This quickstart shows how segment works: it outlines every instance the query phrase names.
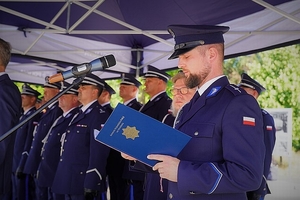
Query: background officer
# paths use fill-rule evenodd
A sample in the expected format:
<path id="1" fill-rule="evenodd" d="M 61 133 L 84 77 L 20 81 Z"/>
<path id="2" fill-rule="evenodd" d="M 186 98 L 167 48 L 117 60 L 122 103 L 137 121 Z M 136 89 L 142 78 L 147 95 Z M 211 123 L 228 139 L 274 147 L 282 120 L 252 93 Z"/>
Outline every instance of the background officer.
<path id="1" fill-rule="evenodd" d="M 98 99 L 99 104 L 106 109 L 109 114 L 111 114 L 113 110 L 113 108 L 110 103 L 110 102 L 112 95 L 116 93 L 115 90 L 104 81 L 104 87 L 102 92 Z"/>
<path id="2" fill-rule="evenodd" d="M 77 89 L 79 88 L 75 86 L 62 95 L 58 100 L 59 106 L 63 111 L 63 114 L 58 117 L 54 122 L 43 140 L 43 145 L 41 153 L 41 159 L 38 170 L 37 175 L 37 184 L 39 188 L 45 188 L 48 192 L 48 198 L 45 197 L 45 199 L 63 200 L 65 196 L 57 194 L 53 194 L 51 188 L 55 174 L 57 166 L 59 162 L 61 147 L 61 137 L 65 131 L 75 114 L 79 113 L 79 104 L 77 95 L 78 95 Z M 71 85 L 64 81 L 62 85 L 62 91 Z"/>
<path id="3" fill-rule="evenodd" d="M 9 43 L 5 41 L 0 38 L 0 109 L 1 113 L 0 118 L 0 136 L 4 135 L 8 131 L 12 129 L 19 121 L 20 116 L 22 111 L 21 104 L 21 98 L 20 93 L 18 89 L 14 84 L 9 77 L 5 72 L 7 66 L 10 60 L 11 54 L 11 47 Z M 0 199 L 7 200 L 11 199 L 11 190 L 12 192 L 11 183 L 11 176 L 13 157 L 14 146 L 15 138 L 15 134 L 12 134 L 0 142 Z"/>
<path id="4" fill-rule="evenodd" d="M 58 165 L 52 187 L 52 192 L 58 194 L 64 194 L 66 199 L 78 199 L 87 200 L 96 198 L 99 199 L 105 199 L 106 191 L 106 165 L 109 152 L 109 148 L 95 140 L 94 135 L 94 131 L 99 132 L 109 116 L 109 113 L 99 104 L 97 100 L 103 89 L 104 85 L 104 81 L 94 74 L 90 73 L 84 79 L 80 85 L 78 91 L 78 99 L 82 105 L 78 115 L 73 118 L 61 139 L 62 143 L 60 161 Z"/>
<path id="5" fill-rule="evenodd" d="M 272 160 L 272 153 L 275 145 L 276 135 L 276 130 L 273 117 L 265 110 L 261 109 L 263 117 L 264 142 L 266 151 L 265 156 L 264 165 L 264 169 L 262 182 L 260 186 L 257 190 L 248 192 L 247 193 L 248 200 L 255 200 L 264 199 L 264 196 L 271 193 L 268 186 L 266 179 L 267 178 L 270 171 L 270 168 Z M 258 98 L 261 93 L 265 91 L 265 89 L 262 85 L 245 73 L 244 72 L 241 76 L 241 82 L 239 83 L 239 87 L 243 88 L 245 91 L 256 99 Z"/>
<path id="6" fill-rule="evenodd" d="M 139 111 L 157 120 L 162 121 L 165 115 L 168 114 L 172 101 L 172 99 L 167 95 L 166 90 L 167 83 L 170 77 L 167 73 L 152 66 L 148 64 L 148 72 L 144 75 L 145 79 L 145 92 L 149 95 L 150 99 Z M 167 180 L 160 179 L 156 171 L 155 172 L 147 166 L 139 162 L 134 165 L 134 169 L 136 169 L 147 172 L 145 178 L 145 183 L 144 200 L 151 200 L 155 199 L 158 200 L 162 199 L 166 199 L 167 195 L 167 190 L 163 190 L 163 188 L 167 188 Z"/>
<path id="7" fill-rule="evenodd" d="M 37 171 L 41 158 L 41 150 L 43 145 L 42 141 L 45 137 L 53 123 L 62 113 L 62 110 L 59 108 L 57 100 L 51 104 L 45 109 L 44 109 L 38 124 L 35 129 L 33 133 L 33 138 L 30 151 L 24 167 L 24 173 L 32 175 L 36 178 Z M 58 94 L 61 87 L 61 83 L 47 83 L 47 81 L 44 85 L 44 96 L 45 102 L 50 101 L 54 96 Z M 43 188 L 39 188 L 36 183 L 36 191 L 37 199 L 42 199 L 47 196 L 48 191 Z"/>
<path id="8" fill-rule="evenodd" d="M 129 200 L 133 197 L 134 200 L 141 200 L 143 199 L 144 191 L 143 187 L 144 185 L 144 181 L 145 173 L 136 171 L 130 170 L 130 162 L 129 160 L 125 160 L 123 175 L 123 178 L 127 180 L 126 194 L 125 200 Z M 119 89 L 119 96 L 122 98 L 123 104 L 133 109 L 138 111 L 142 106 L 142 105 L 137 99 L 137 95 L 141 84 L 133 75 L 129 74 L 125 74 L 120 84 Z"/>
<path id="9" fill-rule="evenodd" d="M 26 161 L 33 137 L 33 131 L 39 120 L 39 115 L 37 115 L 31 119 L 17 130 L 14 148 L 13 165 L 12 171 L 13 173 L 13 199 L 19 199 L 17 200 L 28 199 L 32 199 L 35 195 L 31 193 L 33 192 L 28 190 L 29 186 L 28 183 L 33 181 L 33 179 L 29 180 L 32 177 L 23 173 L 24 165 Z M 39 92 L 33 89 L 28 85 L 24 84 L 22 88 L 21 96 L 22 102 L 23 113 L 20 119 L 20 123 L 31 115 L 37 110 L 35 106 L 37 99 L 40 94 Z"/>

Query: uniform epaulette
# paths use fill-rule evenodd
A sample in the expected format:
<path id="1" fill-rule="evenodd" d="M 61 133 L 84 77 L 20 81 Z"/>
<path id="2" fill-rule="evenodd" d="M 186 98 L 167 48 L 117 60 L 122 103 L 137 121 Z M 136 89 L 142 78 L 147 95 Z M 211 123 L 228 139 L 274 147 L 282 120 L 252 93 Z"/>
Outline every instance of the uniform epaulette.
<path id="1" fill-rule="evenodd" d="M 237 86 L 233 84 L 230 84 L 225 87 L 225 88 L 235 95 L 235 96 L 239 95 L 243 93 L 241 89 Z"/>
<path id="2" fill-rule="evenodd" d="M 267 110 L 262 109 L 261 109 L 263 114 L 266 115 L 270 114 L 266 111 Z"/>

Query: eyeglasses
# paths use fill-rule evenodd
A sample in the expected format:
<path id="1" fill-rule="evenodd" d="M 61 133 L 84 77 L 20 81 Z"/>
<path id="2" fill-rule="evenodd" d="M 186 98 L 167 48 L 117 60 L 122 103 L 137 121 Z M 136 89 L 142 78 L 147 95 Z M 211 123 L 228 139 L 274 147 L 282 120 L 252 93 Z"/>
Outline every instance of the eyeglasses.
<path id="1" fill-rule="evenodd" d="M 189 90 L 189 88 L 185 87 L 181 87 L 183 88 L 173 88 L 169 91 L 173 94 L 171 95 L 175 95 L 179 93 L 178 92 L 183 95 L 187 94 Z"/>

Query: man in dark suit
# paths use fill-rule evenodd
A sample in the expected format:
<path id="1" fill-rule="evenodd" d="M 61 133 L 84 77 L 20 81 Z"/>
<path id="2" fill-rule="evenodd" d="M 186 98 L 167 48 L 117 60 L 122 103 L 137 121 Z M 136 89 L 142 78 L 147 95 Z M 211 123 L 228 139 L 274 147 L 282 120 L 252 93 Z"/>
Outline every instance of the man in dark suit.
<path id="1" fill-rule="evenodd" d="M 75 86 L 69 90 L 58 99 L 59 107 L 63 110 L 63 114 L 56 119 L 49 130 L 47 134 L 43 140 L 43 145 L 41 153 L 41 159 L 38 170 L 37 177 L 37 184 L 39 188 L 45 188 L 45 190 L 48 190 L 48 199 L 64 200 L 64 195 L 57 194 L 53 194 L 51 188 L 60 156 L 61 150 L 61 138 L 75 114 L 79 113 L 79 104 L 77 95 L 78 95 L 77 89 L 79 88 Z M 66 82 L 63 82 L 62 90 L 70 86 L 70 84 Z"/>
<path id="2" fill-rule="evenodd" d="M 8 131 L 14 127 L 19 122 L 19 118 L 22 110 L 21 105 L 21 97 L 20 93 L 18 89 L 14 84 L 9 77 L 5 72 L 7 66 L 10 60 L 11 52 L 11 47 L 9 43 L 5 41 L 0 38 L 0 108 L 1 112 L 0 123 L 0 136 L 2 136 Z M 9 136 L 0 142 L 0 199 L 7 200 L 11 199 L 11 190 L 12 192 L 11 183 L 11 177 L 15 136 L 14 133 Z"/>
<path id="3" fill-rule="evenodd" d="M 266 180 L 270 171 L 270 167 L 272 160 L 272 153 L 275 145 L 276 135 L 276 130 L 273 117 L 266 111 L 266 110 L 262 109 L 263 121 L 264 141 L 266 153 L 265 155 L 264 166 L 263 176 L 262 181 L 260 187 L 256 190 L 247 192 L 247 194 L 248 200 L 263 200 L 266 194 L 270 194 L 271 193 Z M 239 87 L 243 88 L 248 94 L 252 96 L 256 99 L 258 99 L 259 95 L 266 90 L 262 85 L 245 73 L 244 72 L 241 76 L 241 82 L 239 83 Z"/>
<path id="4" fill-rule="evenodd" d="M 62 111 L 59 107 L 57 101 L 51 104 L 45 109 L 44 109 L 38 124 L 35 129 L 33 134 L 33 138 L 30 151 L 24 167 L 23 173 L 31 175 L 36 178 L 38 167 L 41 160 L 41 150 L 43 145 L 42 141 L 45 137 L 53 123 L 62 113 Z M 61 83 L 44 83 L 44 98 L 47 103 L 50 100 L 56 95 L 58 94 L 61 87 Z M 39 188 L 36 183 L 36 191 L 37 199 L 42 199 L 47 196 L 48 190 L 44 188 Z"/>
<path id="5" fill-rule="evenodd" d="M 33 137 L 33 131 L 39 120 L 39 116 L 37 115 L 31 119 L 21 127 L 17 130 L 15 144 L 14 149 L 13 166 L 12 170 L 13 174 L 13 199 L 17 198 L 18 200 L 27 199 L 33 199 L 34 195 L 34 191 L 28 189 L 29 187 L 29 182 L 33 182 L 30 176 L 23 173 L 24 165 L 26 161 Z M 40 94 L 39 92 L 33 89 L 28 85 L 24 84 L 22 88 L 21 96 L 22 102 L 23 113 L 20 119 L 20 123 L 31 115 L 37 110 L 35 106 L 37 99 Z"/>
<path id="6" fill-rule="evenodd" d="M 62 137 L 61 155 L 52 186 L 52 192 L 58 194 L 64 194 L 66 199 L 82 199 L 91 200 L 95 198 L 98 199 L 105 199 L 106 191 L 106 166 L 109 149 L 108 147 L 96 141 L 94 137 L 94 132 L 99 132 L 109 116 L 109 113 L 99 104 L 97 100 L 103 89 L 104 85 L 104 81 L 92 73 L 89 73 L 84 79 L 80 85 L 78 91 L 78 99 L 82 105 L 78 115 L 75 116 L 69 125 Z"/>
<path id="7" fill-rule="evenodd" d="M 138 172 L 130 170 L 130 161 L 126 160 L 124 165 L 123 178 L 127 180 L 126 194 L 126 198 L 123 199 L 125 200 L 129 200 L 132 198 L 135 200 L 142 200 L 143 198 L 144 193 L 144 189 L 143 189 L 145 173 L 141 172 Z M 133 109 L 138 110 L 142 107 L 141 103 L 137 101 L 137 94 L 139 90 L 139 88 L 141 84 L 133 75 L 129 74 L 125 74 L 120 84 L 119 89 L 119 96 L 122 98 L 123 104 Z"/>
<path id="8" fill-rule="evenodd" d="M 174 52 L 169 59 L 179 58 L 178 64 L 187 78 L 186 83 L 189 88 L 200 87 L 189 103 L 184 106 L 179 114 L 175 123 L 175 128 L 192 137 L 188 144 L 184 147 L 177 157 L 156 154 L 148 155 L 148 159 L 160 161 L 152 167 L 159 172 L 161 178 L 169 180 L 168 189 L 168 198 L 174 200 L 182 199 L 189 200 L 220 200 L 247 200 L 246 192 L 257 189 L 261 184 L 265 151 L 263 139 L 263 127 L 261 110 L 256 100 L 238 87 L 229 83 L 227 77 L 223 75 L 224 43 L 223 33 L 228 31 L 230 27 L 201 25 L 172 25 L 167 28 L 175 39 Z"/>

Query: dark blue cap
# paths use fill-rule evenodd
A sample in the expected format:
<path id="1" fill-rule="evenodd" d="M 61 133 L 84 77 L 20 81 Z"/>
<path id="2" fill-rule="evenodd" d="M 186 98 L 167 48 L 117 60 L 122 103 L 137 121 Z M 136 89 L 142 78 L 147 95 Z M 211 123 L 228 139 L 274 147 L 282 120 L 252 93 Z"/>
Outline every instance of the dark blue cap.
<path id="1" fill-rule="evenodd" d="M 165 82 L 166 82 L 170 79 L 170 75 L 169 75 L 165 72 L 154 67 L 150 65 L 148 65 L 148 70 L 146 74 L 145 73 L 144 77 L 153 78 L 153 77 L 161 79 Z"/>
<path id="2" fill-rule="evenodd" d="M 43 87 L 46 88 L 44 87 L 50 88 L 59 89 L 60 91 L 61 87 L 61 83 L 60 82 L 52 83 L 46 82 Z"/>
<path id="3" fill-rule="evenodd" d="M 105 83 L 101 78 L 96 75 L 92 73 L 86 75 L 81 83 L 82 84 L 89 85 L 93 85 L 101 89 L 102 88 L 104 88 Z"/>
<path id="4" fill-rule="evenodd" d="M 69 94 L 78 95 L 78 86 L 74 86 L 69 90 L 64 94 Z M 69 87 L 70 85 L 71 87 L 71 84 L 65 81 L 62 83 L 62 89 L 60 90 L 63 90 Z"/>
<path id="5" fill-rule="evenodd" d="M 133 86 L 139 87 L 141 84 L 133 75 L 129 74 L 125 74 L 123 78 L 122 79 L 121 83 L 119 84 L 131 85 L 135 85 Z"/>
<path id="6" fill-rule="evenodd" d="M 239 86 L 247 87 L 255 90 L 259 93 L 257 94 L 262 94 L 260 93 L 266 90 L 262 85 L 245 73 L 242 73 L 241 78 L 242 78 L 240 84 L 239 82 Z"/>
<path id="7" fill-rule="evenodd" d="M 41 94 L 36 90 L 35 90 L 28 85 L 26 84 L 25 83 L 22 87 L 22 91 L 21 94 L 24 95 L 29 95 L 37 97 Z"/>
<path id="8" fill-rule="evenodd" d="M 178 57 L 178 56 L 191 50 L 197 46 L 202 45 L 221 43 L 225 43 L 224 42 L 223 34 L 227 32 L 229 29 L 229 27 L 225 26 L 201 25 L 172 25 L 168 26 L 168 31 L 173 37 L 175 41 L 174 51 L 173 53 L 169 58 L 169 59 L 173 59 Z"/>
<path id="9" fill-rule="evenodd" d="M 109 85 L 105 82 L 104 81 L 105 85 L 104 83 L 104 89 L 109 92 L 110 96 L 111 95 L 116 93 L 114 89 Z"/>

